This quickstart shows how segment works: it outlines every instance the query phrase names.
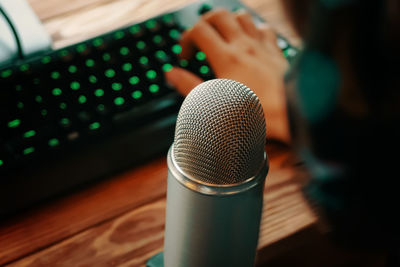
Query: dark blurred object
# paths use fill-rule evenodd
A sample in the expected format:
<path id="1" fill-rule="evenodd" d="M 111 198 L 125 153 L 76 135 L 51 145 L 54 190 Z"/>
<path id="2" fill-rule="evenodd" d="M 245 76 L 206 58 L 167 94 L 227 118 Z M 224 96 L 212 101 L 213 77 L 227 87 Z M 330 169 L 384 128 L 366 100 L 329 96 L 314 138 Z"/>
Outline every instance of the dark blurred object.
<path id="1" fill-rule="evenodd" d="M 398 18 L 399 5 L 395 17 L 389 5 L 396 5 L 394 1 L 319 1 L 309 1 L 309 20 L 303 23 L 305 28 L 300 32 L 304 34 L 304 50 L 295 61 L 290 72 L 286 78 L 288 94 L 288 105 L 293 141 L 308 165 L 313 177 L 305 191 L 311 201 L 317 203 L 332 226 L 332 237 L 346 246 L 388 250 L 399 246 L 400 238 L 400 219 L 397 215 L 399 200 L 397 195 L 398 159 L 396 155 L 400 148 L 400 133 L 398 125 L 400 121 L 400 76 L 398 64 L 400 58 L 398 53 L 392 53 L 398 45 Z"/>
<path id="2" fill-rule="evenodd" d="M 388 259 L 387 261 L 387 265 L 384 267 L 396 267 L 400 266 L 400 249 L 398 248 L 394 249 L 392 249 L 389 253 Z"/>

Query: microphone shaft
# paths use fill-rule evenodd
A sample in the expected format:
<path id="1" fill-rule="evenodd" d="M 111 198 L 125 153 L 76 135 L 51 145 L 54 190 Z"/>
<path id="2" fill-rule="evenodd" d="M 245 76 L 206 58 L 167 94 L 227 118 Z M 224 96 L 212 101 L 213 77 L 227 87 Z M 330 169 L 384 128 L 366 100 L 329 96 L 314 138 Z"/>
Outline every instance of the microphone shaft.
<path id="1" fill-rule="evenodd" d="M 254 266 L 262 210 L 264 185 L 265 179 L 254 179 L 252 185 L 227 194 L 205 194 L 189 187 L 177 179 L 177 173 L 171 159 L 171 150 L 168 156 L 169 173 L 168 178 L 166 222 L 164 248 L 164 267 L 249 267 Z M 267 163 L 257 177 L 265 177 L 268 170 Z"/>

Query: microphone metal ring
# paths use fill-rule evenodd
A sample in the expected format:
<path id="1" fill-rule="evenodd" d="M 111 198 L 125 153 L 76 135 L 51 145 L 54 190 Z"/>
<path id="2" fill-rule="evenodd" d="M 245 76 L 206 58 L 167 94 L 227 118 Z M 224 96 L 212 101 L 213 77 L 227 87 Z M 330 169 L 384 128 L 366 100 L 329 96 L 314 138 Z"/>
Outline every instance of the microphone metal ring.
<path id="1" fill-rule="evenodd" d="M 237 194 L 248 190 L 265 181 L 269 168 L 267 155 L 264 151 L 264 158 L 262 163 L 256 175 L 238 183 L 232 184 L 213 184 L 202 181 L 184 173 L 182 169 L 178 166 L 174 158 L 174 145 L 172 145 L 168 152 L 167 161 L 168 169 L 173 175 L 179 183 L 188 188 L 196 192 L 207 195 L 228 195 Z"/>

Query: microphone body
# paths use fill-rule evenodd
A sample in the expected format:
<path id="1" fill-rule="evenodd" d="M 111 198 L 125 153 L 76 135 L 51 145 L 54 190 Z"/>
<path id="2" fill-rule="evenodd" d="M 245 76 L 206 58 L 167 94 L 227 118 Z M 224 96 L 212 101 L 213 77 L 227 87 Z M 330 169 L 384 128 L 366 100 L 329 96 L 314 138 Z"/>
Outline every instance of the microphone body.
<path id="1" fill-rule="evenodd" d="M 264 183 L 268 169 L 268 165 L 264 164 L 258 175 L 242 183 L 228 186 L 219 186 L 198 184 L 185 177 L 172 158 L 173 148 L 171 147 L 168 156 L 168 164 L 167 209 L 164 248 L 164 267 L 249 267 L 254 266 L 262 210 Z"/>
<path id="2" fill-rule="evenodd" d="M 194 88 L 184 100 L 178 115 L 174 141 L 169 151 L 167 159 L 168 167 L 167 204 L 164 249 L 164 267 L 249 267 L 254 266 L 262 210 L 264 182 L 268 171 L 268 162 L 265 150 L 265 120 L 261 105 L 256 95 L 246 86 L 236 81 L 224 79 L 215 79 L 203 83 Z"/>

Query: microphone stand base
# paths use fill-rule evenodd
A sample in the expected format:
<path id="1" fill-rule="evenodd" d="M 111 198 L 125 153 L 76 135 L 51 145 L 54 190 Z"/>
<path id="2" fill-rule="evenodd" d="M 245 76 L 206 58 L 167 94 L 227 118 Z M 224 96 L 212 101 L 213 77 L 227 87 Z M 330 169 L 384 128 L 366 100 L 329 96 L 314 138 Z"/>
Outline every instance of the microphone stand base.
<path id="1" fill-rule="evenodd" d="M 159 252 L 159 253 L 150 258 L 146 263 L 146 267 L 164 267 L 164 265 L 163 252 Z"/>

